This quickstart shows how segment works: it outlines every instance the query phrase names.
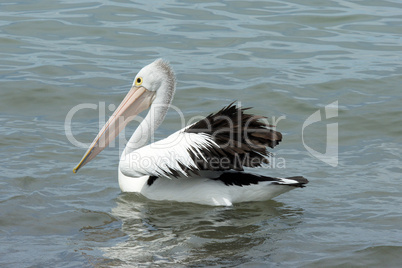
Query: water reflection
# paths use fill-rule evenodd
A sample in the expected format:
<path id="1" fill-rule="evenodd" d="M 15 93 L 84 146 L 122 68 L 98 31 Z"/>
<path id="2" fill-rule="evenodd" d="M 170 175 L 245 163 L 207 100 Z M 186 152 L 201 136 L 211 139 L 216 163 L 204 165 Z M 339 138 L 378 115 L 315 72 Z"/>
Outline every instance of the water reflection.
<path id="1" fill-rule="evenodd" d="M 135 194 L 122 194 L 117 200 L 117 205 L 112 211 L 113 216 L 122 221 L 121 231 L 126 234 L 123 241 L 118 243 L 112 247 L 102 249 L 105 253 L 105 257 L 127 264 L 180 264 L 184 265 L 195 264 L 230 264 L 232 265 L 269 258 L 270 254 L 277 248 L 275 244 L 285 233 L 294 228 L 302 221 L 303 211 L 299 208 L 288 207 L 282 203 L 274 201 L 249 203 L 237 205 L 233 207 L 214 207 L 185 203 L 151 201 Z"/>

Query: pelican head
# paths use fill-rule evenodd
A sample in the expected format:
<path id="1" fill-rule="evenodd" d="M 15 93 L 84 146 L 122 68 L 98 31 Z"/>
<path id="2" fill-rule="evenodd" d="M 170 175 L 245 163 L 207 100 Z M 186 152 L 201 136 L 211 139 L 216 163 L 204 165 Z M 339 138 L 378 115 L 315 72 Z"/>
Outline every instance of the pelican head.
<path id="1" fill-rule="evenodd" d="M 130 90 L 113 114 L 100 131 L 79 163 L 73 170 L 74 174 L 83 166 L 94 158 L 124 129 L 128 122 L 132 120 L 137 115 L 150 107 L 152 103 L 158 103 L 159 115 L 157 126 L 162 121 L 173 98 L 175 87 L 175 76 L 173 71 L 169 64 L 161 59 L 159 59 L 142 68 L 135 77 L 132 86 Z"/>

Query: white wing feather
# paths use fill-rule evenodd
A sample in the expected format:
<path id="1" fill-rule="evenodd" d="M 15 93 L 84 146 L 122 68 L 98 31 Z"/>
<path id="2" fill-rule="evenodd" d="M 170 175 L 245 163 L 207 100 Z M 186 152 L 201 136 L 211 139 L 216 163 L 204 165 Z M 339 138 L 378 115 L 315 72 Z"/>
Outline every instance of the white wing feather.
<path id="1" fill-rule="evenodd" d="M 172 134 L 166 138 L 134 151 L 131 153 L 120 159 L 120 170 L 124 175 L 132 177 L 138 177 L 146 175 L 153 176 L 173 177 L 180 176 L 189 176 L 189 170 L 199 170 L 196 163 L 189 153 L 190 152 L 198 158 L 201 159 L 206 160 L 200 150 L 207 150 L 213 146 L 218 146 L 206 133 L 190 133 L 186 132 L 182 129 Z"/>

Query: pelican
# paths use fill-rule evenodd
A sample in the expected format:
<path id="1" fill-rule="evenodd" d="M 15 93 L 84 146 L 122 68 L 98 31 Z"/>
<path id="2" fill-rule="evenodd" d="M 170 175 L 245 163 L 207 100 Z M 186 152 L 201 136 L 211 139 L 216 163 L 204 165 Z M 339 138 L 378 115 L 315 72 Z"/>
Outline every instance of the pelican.
<path id="1" fill-rule="evenodd" d="M 232 103 L 217 112 L 172 134 L 166 138 L 147 145 L 154 132 L 162 122 L 172 102 L 176 86 L 175 74 L 167 61 L 159 59 L 139 70 L 129 92 L 96 137 L 77 166 L 73 169 L 75 173 L 109 145 L 132 119 L 141 112 L 149 108 L 148 112 L 127 143 L 119 161 L 118 180 L 122 192 L 137 192 L 149 199 L 158 200 L 186 202 L 218 206 L 230 206 L 235 203 L 268 200 L 292 189 L 304 187 L 309 181 L 301 176 L 278 178 L 248 173 L 244 169 L 259 167 L 267 163 L 270 154 L 266 148 L 276 146 L 282 139 L 282 135 L 263 122 L 263 117 L 246 113 L 247 108 L 242 108 Z"/>

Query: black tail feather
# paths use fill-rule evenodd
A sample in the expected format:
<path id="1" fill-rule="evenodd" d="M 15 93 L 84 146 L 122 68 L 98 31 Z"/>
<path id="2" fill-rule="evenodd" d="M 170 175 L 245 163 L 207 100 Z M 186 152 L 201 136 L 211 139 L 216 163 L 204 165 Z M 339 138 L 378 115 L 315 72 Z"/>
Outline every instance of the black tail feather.
<path id="1" fill-rule="evenodd" d="M 211 178 L 214 180 L 218 180 L 222 181 L 225 185 L 230 186 L 247 186 L 253 184 L 257 184 L 261 182 L 265 182 L 269 181 L 279 185 L 286 185 L 296 187 L 304 187 L 308 182 L 308 180 L 301 176 L 296 176 L 285 178 L 287 179 L 296 181 L 298 183 L 293 183 L 285 184 L 281 178 L 277 178 L 266 176 L 257 175 L 248 173 L 240 172 L 228 171 L 230 172 L 223 172 L 220 176 L 216 178 Z"/>
<path id="2" fill-rule="evenodd" d="M 305 178 L 302 176 L 295 176 L 291 177 L 287 177 L 286 179 L 289 179 L 294 180 L 298 182 L 298 184 L 293 184 L 289 186 L 301 187 L 301 188 L 305 187 L 305 183 L 306 185 L 309 181 Z"/>

